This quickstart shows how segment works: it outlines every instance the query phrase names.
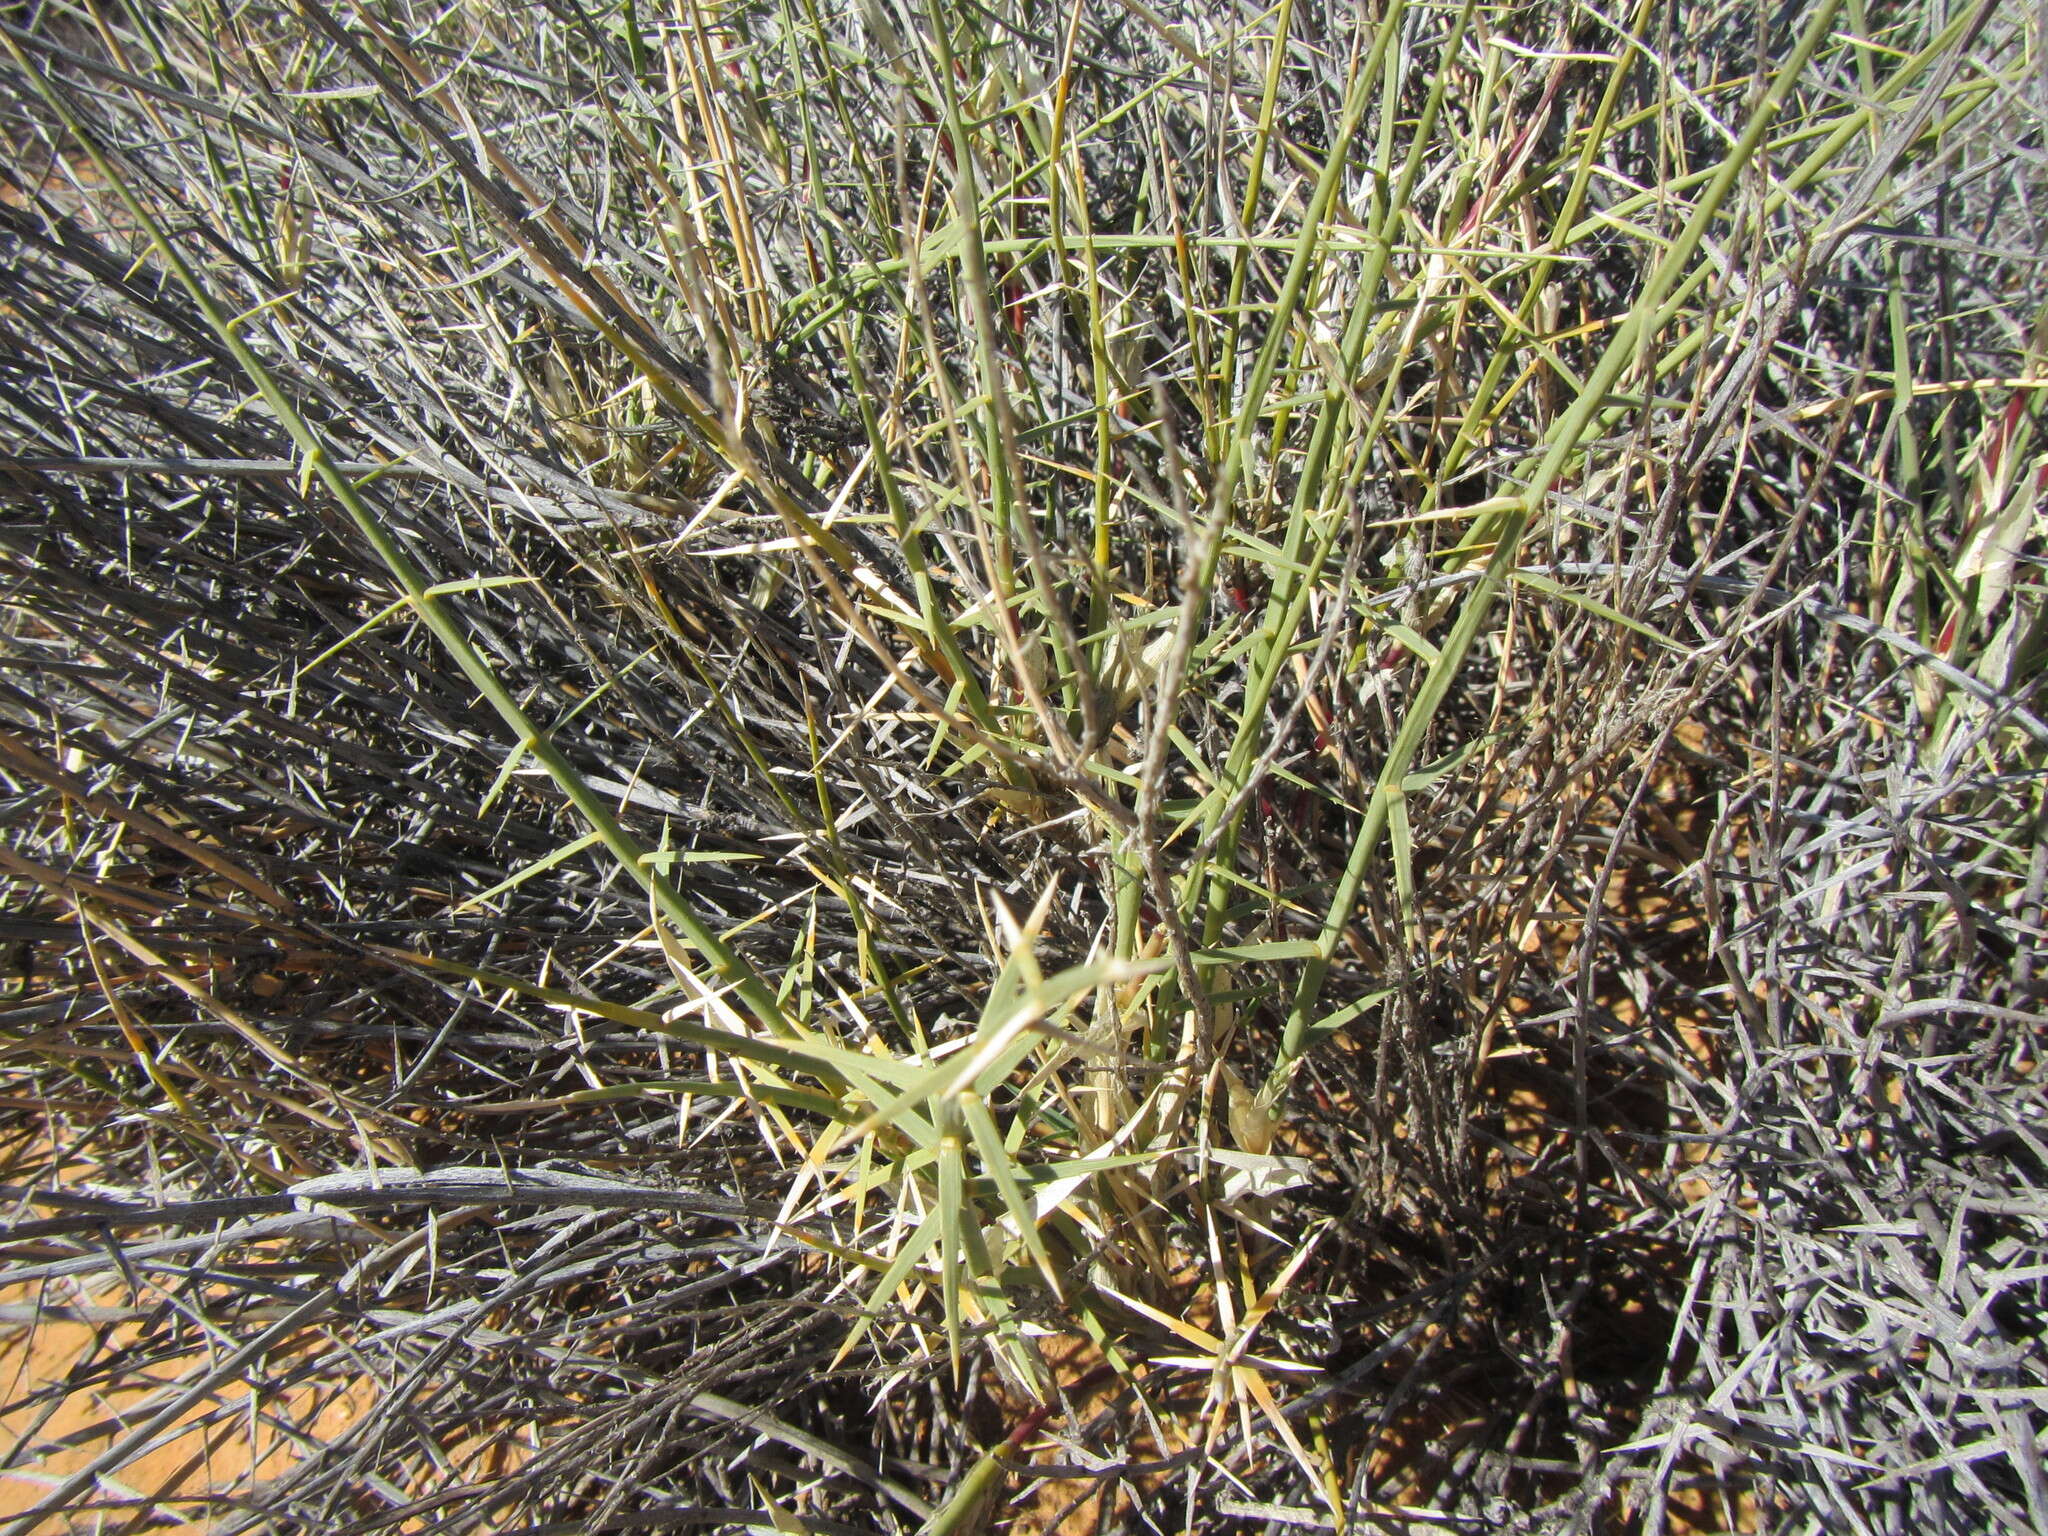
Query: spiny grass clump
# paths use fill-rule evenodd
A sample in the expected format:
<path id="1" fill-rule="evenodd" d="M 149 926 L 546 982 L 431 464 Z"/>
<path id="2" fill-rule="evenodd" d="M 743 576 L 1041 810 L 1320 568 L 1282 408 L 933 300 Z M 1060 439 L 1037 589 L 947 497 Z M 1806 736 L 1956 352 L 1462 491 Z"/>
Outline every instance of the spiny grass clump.
<path id="1" fill-rule="evenodd" d="M 37 1315 L 99 1330 L 68 1378 L 23 1394 L 15 1470 L 50 1467 L 15 1523 L 209 1521 L 224 1530 L 1206 1531 L 1482 1522 L 1533 1531 L 2044 1528 L 2043 773 L 2043 38 L 1996 4 L 1224 4 L 542 0 L 529 5 L 41 3 L 4 12 L 0 184 L 0 781 L 8 797 L 7 1280 Z M 135 1489 L 120 1474 L 146 1451 L 286 1441 L 290 1456 Z M 34 1424 L 83 1392 L 114 1405 L 65 1461 Z"/>

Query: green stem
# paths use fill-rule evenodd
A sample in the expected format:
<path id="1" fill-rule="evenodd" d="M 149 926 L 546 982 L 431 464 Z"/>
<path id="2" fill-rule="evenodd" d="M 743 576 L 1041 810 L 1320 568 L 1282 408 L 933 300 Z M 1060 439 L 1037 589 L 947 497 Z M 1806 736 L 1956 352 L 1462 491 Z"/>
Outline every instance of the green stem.
<path id="1" fill-rule="evenodd" d="M 1365 878 L 1423 740 L 1518 559 L 1521 541 L 1532 519 L 1601 416 L 1615 383 L 1669 319 L 1665 304 L 1807 64 L 1829 34 L 1842 0 L 1822 0 L 1738 141 L 1710 179 L 1684 227 L 1648 277 L 1636 303 L 1622 321 L 1580 392 L 1553 428 L 1528 487 L 1499 525 L 1494 550 L 1404 717 L 1380 775 L 1318 938 L 1318 953 L 1303 964 L 1273 1075 L 1277 1084 L 1290 1074 L 1310 1036 L 1310 1021 Z"/>

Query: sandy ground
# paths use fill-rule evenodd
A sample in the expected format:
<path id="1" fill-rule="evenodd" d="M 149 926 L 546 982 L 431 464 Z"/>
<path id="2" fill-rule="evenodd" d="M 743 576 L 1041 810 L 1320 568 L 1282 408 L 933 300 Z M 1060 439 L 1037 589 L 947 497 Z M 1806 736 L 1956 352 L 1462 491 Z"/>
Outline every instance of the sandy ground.
<path id="1" fill-rule="evenodd" d="M 0 1480 L 0 1518 L 21 1515 L 46 1498 L 69 1475 L 87 1466 L 162 1407 L 177 1391 L 174 1383 L 206 1373 L 219 1358 L 195 1320 L 185 1328 L 195 1347 L 186 1355 L 147 1368 L 110 1370 L 139 1333 L 134 1296 L 123 1287 L 87 1293 L 62 1281 L 0 1290 L 0 1442 L 8 1452 Z M 246 1386 L 232 1384 L 190 1411 L 133 1459 L 105 1471 L 71 1514 L 50 1516 L 32 1528 L 36 1536 L 73 1532 L 204 1533 L 229 1509 L 208 1501 L 230 1497 L 252 1478 L 272 1477 L 291 1463 L 296 1447 L 276 1429 L 278 1408 L 298 1423 L 316 1409 L 315 1429 L 323 1439 L 345 1428 L 368 1399 L 368 1391 L 326 1392 L 326 1403 L 307 1388 L 293 1401 L 251 1402 Z M 149 1502 L 167 1495 L 190 1501 L 152 1512 Z M 162 1295 L 144 1295 L 143 1307 L 165 1305 Z"/>

